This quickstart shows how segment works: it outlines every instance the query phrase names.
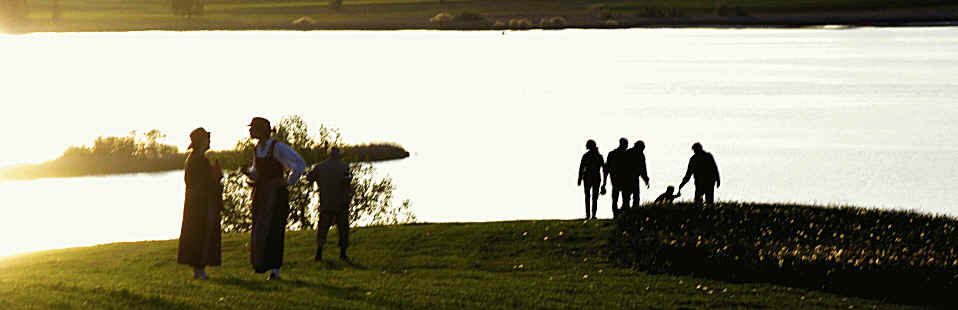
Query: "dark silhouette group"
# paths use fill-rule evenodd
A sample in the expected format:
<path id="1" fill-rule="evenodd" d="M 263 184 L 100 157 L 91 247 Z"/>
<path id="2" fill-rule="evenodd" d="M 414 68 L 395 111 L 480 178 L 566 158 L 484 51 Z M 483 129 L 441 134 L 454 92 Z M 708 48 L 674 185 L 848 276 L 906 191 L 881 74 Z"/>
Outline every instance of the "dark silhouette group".
<path id="1" fill-rule="evenodd" d="M 587 152 L 582 156 L 579 167 L 577 184 L 584 187 L 586 219 L 596 219 L 598 196 L 606 194 L 606 185 L 611 175 L 612 181 L 612 213 L 615 218 L 625 209 L 640 205 L 641 182 L 645 182 L 645 188 L 651 188 L 646 163 L 644 142 L 640 140 L 635 142 L 632 148 L 628 148 L 628 140 L 620 137 L 618 147 L 610 152 L 604 161 L 595 141 L 590 139 L 586 144 Z M 668 204 L 680 196 L 682 187 L 694 176 L 695 182 L 694 203 L 714 203 L 714 188 L 721 185 L 717 165 L 711 153 L 705 152 L 701 144 L 696 142 L 692 145 L 693 154 L 689 161 L 686 173 L 676 193 L 674 186 L 668 186 L 666 191 L 655 199 L 655 204 Z M 621 208 L 619 204 L 620 195 L 622 200 Z"/>
<path id="2" fill-rule="evenodd" d="M 242 169 L 252 187 L 252 231 L 249 245 L 251 265 L 256 273 L 268 273 L 268 280 L 280 280 L 279 269 L 283 264 L 285 234 L 289 212 L 289 186 L 295 185 L 306 170 L 306 164 L 302 157 L 288 145 L 272 136 L 272 128 L 267 118 L 255 117 L 249 124 L 250 137 L 257 140 L 252 167 Z M 210 144 L 210 133 L 201 127 L 190 133 L 191 143 L 185 166 L 186 197 L 176 262 L 193 267 L 194 279 L 208 279 L 205 266 L 217 266 L 221 264 L 221 244 L 220 213 L 223 208 L 222 189 L 222 171 L 217 162 L 210 163 L 205 154 Z M 316 165 L 308 174 L 307 181 L 318 183 L 320 192 L 319 228 L 317 234 L 318 245 L 315 260 L 320 261 L 328 229 L 334 221 L 339 228 L 340 258 L 347 262 L 349 201 L 352 187 L 348 165 L 342 161 L 342 152 L 334 147 L 329 150 L 330 159 Z"/>

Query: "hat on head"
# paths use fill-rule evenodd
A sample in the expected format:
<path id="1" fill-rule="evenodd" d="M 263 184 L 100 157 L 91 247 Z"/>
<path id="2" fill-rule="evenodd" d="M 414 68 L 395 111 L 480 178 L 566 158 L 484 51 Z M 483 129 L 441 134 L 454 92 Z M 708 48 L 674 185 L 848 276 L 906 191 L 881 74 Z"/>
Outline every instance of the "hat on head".
<path id="1" fill-rule="evenodd" d="M 190 133 L 190 136 L 191 142 L 187 149 L 192 149 L 194 148 L 194 144 L 197 140 L 205 137 L 208 138 L 210 133 L 210 132 L 206 131 L 203 127 L 199 127 L 195 129 Z"/>
<path id="2" fill-rule="evenodd" d="M 255 124 L 259 124 L 264 125 L 267 129 L 271 128 L 270 123 L 270 121 L 265 118 L 261 117 L 254 117 L 248 125 L 249 126 L 254 126 Z"/>

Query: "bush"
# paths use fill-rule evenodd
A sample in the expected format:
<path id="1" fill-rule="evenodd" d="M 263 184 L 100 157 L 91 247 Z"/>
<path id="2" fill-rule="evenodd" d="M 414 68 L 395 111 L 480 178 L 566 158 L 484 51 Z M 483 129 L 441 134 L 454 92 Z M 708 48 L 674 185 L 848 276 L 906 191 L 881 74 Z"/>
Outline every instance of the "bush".
<path id="1" fill-rule="evenodd" d="M 454 17 L 451 13 L 441 12 L 429 19 L 430 24 L 431 23 L 447 23 L 452 21 Z"/>
<path id="2" fill-rule="evenodd" d="M 567 22 L 565 18 L 560 16 L 556 16 L 549 18 L 542 18 L 540 21 L 540 27 L 545 28 L 564 28 Z"/>
<path id="3" fill-rule="evenodd" d="M 350 167 L 353 177 L 350 220 L 352 224 L 376 225 L 415 222 L 415 216 L 411 213 L 408 199 L 398 206 L 392 204 L 394 185 L 391 178 L 376 176 L 374 167 L 369 163 L 350 162 Z M 332 146 L 344 148 L 339 131 L 321 126 L 315 134 L 311 134 L 305 122 L 298 116 L 283 118 L 275 129 L 274 136 L 289 145 L 304 158 L 308 166 L 328 158 L 327 149 Z M 224 186 L 224 209 L 222 217 L 224 231 L 249 231 L 251 227 L 251 187 L 246 184 L 246 178 L 238 167 L 225 173 L 223 182 Z M 290 213 L 288 220 L 288 229 L 308 229 L 314 227 L 318 216 L 316 211 L 318 192 L 318 188 L 302 179 L 295 185 L 288 188 L 289 192 Z M 254 142 L 248 138 L 238 142 L 234 150 L 226 153 L 233 156 L 225 156 L 221 152 L 208 156 L 223 161 L 223 166 L 240 167 L 251 164 L 253 157 Z M 402 148 L 393 143 L 390 148 Z"/>
<path id="4" fill-rule="evenodd" d="M 944 306 L 952 301 L 945 297 L 958 288 L 958 254 L 953 250 L 958 244 L 958 221 L 952 218 L 931 216 L 899 211 L 883 211 L 854 208 L 831 208 L 784 205 L 728 203 L 711 206 L 680 204 L 670 207 L 649 206 L 634 208 L 623 213 L 615 220 L 616 228 L 611 240 L 613 262 L 655 272 L 670 272 L 717 278 L 723 280 L 770 282 L 868 297 L 886 298 L 897 302 Z"/>
<path id="5" fill-rule="evenodd" d="M 531 19 L 524 17 L 520 18 L 513 18 L 509 20 L 508 24 L 510 28 L 515 29 L 526 29 L 531 28 L 535 25 L 534 24 Z"/>

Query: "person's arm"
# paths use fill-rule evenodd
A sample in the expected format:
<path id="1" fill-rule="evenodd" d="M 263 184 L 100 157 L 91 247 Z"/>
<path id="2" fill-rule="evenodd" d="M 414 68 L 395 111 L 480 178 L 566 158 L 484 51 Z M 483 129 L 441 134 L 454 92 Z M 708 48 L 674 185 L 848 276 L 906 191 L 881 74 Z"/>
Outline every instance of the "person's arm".
<path id="1" fill-rule="evenodd" d="M 649 188 L 650 186 L 649 182 L 650 180 L 647 173 L 646 159 L 643 155 L 639 164 L 640 165 L 641 173 L 640 175 L 645 182 L 646 183 L 646 187 Z"/>
<path id="2" fill-rule="evenodd" d="M 353 191 L 352 186 L 353 176 L 348 164 L 347 165 L 346 173 L 345 177 L 344 188 L 343 187 L 344 192 L 345 200 L 347 207 L 350 205 L 352 198 Z"/>
<path id="3" fill-rule="evenodd" d="M 578 170 L 578 173 L 577 186 L 581 186 L 583 178 L 584 170 L 584 169 L 586 165 L 587 158 L 587 154 L 582 156 Z"/>
<path id="4" fill-rule="evenodd" d="M 683 179 L 678 188 L 679 193 L 684 186 L 690 179 L 692 175 L 693 169 L 694 157 L 690 158 L 685 176 L 684 175 Z"/>
<path id="5" fill-rule="evenodd" d="M 309 172 L 306 173 L 306 181 L 310 183 L 315 182 L 318 180 L 319 172 L 318 165 L 313 165 Z"/>
<path id="6" fill-rule="evenodd" d="M 273 150 L 274 159 L 275 158 L 280 161 L 285 168 L 292 170 L 292 173 L 287 181 L 287 185 L 292 185 L 296 183 L 304 172 L 306 164 L 305 163 L 301 156 L 284 143 L 278 142 L 275 146 L 275 150 Z"/>
<path id="7" fill-rule="evenodd" d="M 712 166 L 715 173 L 715 181 L 716 187 L 720 187 L 721 182 L 720 180 L 719 171 L 717 167 L 717 163 L 715 161 L 714 156 L 712 156 L 711 159 Z"/>
<path id="8" fill-rule="evenodd" d="M 611 174 L 612 166 L 611 166 L 613 159 L 612 153 L 610 152 L 607 160 L 603 166 L 603 174 L 602 187 L 606 186 L 609 174 Z"/>
<path id="9" fill-rule="evenodd" d="M 258 156 L 258 152 L 257 145 L 254 145 L 253 153 L 253 161 L 250 167 L 245 165 L 239 170 L 245 175 L 246 175 L 249 180 L 255 181 L 256 169 L 256 160 L 255 160 Z"/>

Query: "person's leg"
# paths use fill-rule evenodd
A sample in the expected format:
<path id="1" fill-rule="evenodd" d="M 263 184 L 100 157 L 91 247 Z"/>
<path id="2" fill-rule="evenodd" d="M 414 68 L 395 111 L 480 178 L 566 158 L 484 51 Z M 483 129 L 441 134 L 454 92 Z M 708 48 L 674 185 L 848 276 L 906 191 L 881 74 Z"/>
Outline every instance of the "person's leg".
<path id="1" fill-rule="evenodd" d="M 704 193 L 706 203 L 713 204 L 714 202 L 714 187 L 710 186 L 709 186 L 705 189 Z"/>
<path id="2" fill-rule="evenodd" d="M 704 193 L 704 188 L 701 186 L 696 185 L 695 190 L 694 199 L 694 203 L 699 204 L 703 202 L 702 197 L 703 199 Z"/>
<path id="3" fill-rule="evenodd" d="M 320 211 L 317 229 L 317 247 L 316 254 L 314 258 L 315 261 L 320 261 L 322 258 L 322 253 L 324 245 L 327 239 L 327 235 L 330 227 L 333 222 L 332 219 L 332 215 L 327 212 Z"/>
<path id="4" fill-rule="evenodd" d="M 619 212 L 618 203 L 618 197 L 620 193 L 620 189 L 614 185 L 613 184 L 611 200 L 612 200 L 612 208 L 613 218 L 617 217 Z"/>
<path id="5" fill-rule="evenodd" d="M 640 198 L 640 190 L 641 184 L 638 179 L 633 193 L 631 206 L 633 207 L 637 207 L 641 205 Z"/>
<path id="6" fill-rule="evenodd" d="M 205 272 L 205 266 L 201 265 L 193 265 L 194 279 L 207 279 L 208 277 L 206 273 Z"/>
<path id="7" fill-rule="evenodd" d="M 590 188 L 590 184 L 586 183 L 584 187 L 585 205 L 585 209 L 586 219 L 590 219 L 590 203 L 592 199 L 590 195 L 592 191 Z"/>
<path id="8" fill-rule="evenodd" d="M 629 191 L 624 190 L 620 192 L 622 197 L 622 202 L 620 206 L 619 211 L 620 214 L 624 211 L 630 208 L 630 203 L 632 195 L 633 194 Z"/>
<path id="9" fill-rule="evenodd" d="M 597 201 L 599 197 L 600 184 L 596 184 L 592 186 L 591 217 L 593 219 L 597 218 Z M 587 210 L 587 214 L 588 216 L 588 212 Z"/>
<path id="10" fill-rule="evenodd" d="M 349 234 L 348 211 L 343 211 L 336 215 L 336 223 L 339 235 L 340 258 L 345 261 L 349 261 L 346 253 L 349 243 Z"/>

